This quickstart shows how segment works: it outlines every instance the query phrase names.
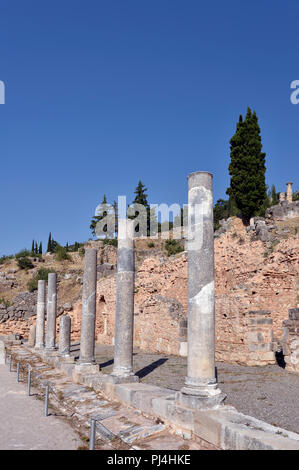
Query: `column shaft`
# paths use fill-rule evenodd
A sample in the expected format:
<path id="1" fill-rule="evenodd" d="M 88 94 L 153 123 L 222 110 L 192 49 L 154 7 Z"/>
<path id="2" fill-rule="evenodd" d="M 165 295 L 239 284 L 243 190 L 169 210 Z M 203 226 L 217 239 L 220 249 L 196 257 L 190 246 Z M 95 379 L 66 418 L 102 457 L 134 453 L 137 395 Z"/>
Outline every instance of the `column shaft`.
<path id="1" fill-rule="evenodd" d="M 45 309 L 46 287 L 46 282 L 43 280 L 39 280 L 38 283 L 37 305 L 37 309 L 36 332 L 36 342 L 35 347 L 38 349 L 42 349 L 45 345 L 44 341 L 45 331 Z"/>
<path id="2" fill-rule="evenodd" d="M 59 337 L 59 354 L 63 356 L 69 356 L 70 354 L 70 346 L 71 324 L 71 318 L 67 315 L 63 315 L 60 320 Z"/>
<path id="3" fill-rule="evenodd" d="M 54 350 L 56 345 L 56 327 L 57 305 L 57 277 L 56 273 L 49 273 L 48 278 L 48 292 L 47 313 L 46 336 L 46 350 Z"/>
<path id="4" fill-rule="evenodd" d="M 218 395 L 218 400 L 223 401 L 223 396 L 217 386 L 215 367 L 215 307 L 214 284 L 214 244 L 213 211 L 212 174 L 205 172 L 197 172 L 189 175 L 188 180 L 188 289 L 188 346 L 187 375 L 184 387 L 181 392 L 182 401 L 193 406 L 196 402 L 190 396 L 202 397 L 206 407 L 213 406 L 218 401 L 209 399 Z"/>
<path id="5" fill-rule="evenodd" d="M 116 313 L 115 324 L 115 340 L 114 363 L 113 375 L 126 376 L 134 375 L 133 372 L 133 334 L 134 312 L 134 220 L 119 219 L 118 226 L 118 255 L 117 278 Z"/>
<path id="6" fill-rule="evenodd" d="M 96 298 L 97 276 L 97 249 L 87 249 L 85 253 L 85 260 L 83 280 L 82 307 L 81 333 L 80 354 L 79 362 L 82 364 L 95 364 L 95 334 L 96 312 Z"/>

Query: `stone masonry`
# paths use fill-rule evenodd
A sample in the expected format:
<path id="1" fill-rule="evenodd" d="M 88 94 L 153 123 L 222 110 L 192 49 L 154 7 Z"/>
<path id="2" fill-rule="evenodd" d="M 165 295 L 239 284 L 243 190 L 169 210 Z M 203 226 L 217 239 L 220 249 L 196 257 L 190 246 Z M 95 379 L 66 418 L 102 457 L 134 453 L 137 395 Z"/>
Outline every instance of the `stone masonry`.
<path id="1" fill-rule="evenodd" d="M 283 335 L 282 340 L 283 350 L 285 365 L 286 369 L 291 372 L 295 372 L 299 373 L 299 308 L 289 309 L 289 319 L 283 322 Z"/>

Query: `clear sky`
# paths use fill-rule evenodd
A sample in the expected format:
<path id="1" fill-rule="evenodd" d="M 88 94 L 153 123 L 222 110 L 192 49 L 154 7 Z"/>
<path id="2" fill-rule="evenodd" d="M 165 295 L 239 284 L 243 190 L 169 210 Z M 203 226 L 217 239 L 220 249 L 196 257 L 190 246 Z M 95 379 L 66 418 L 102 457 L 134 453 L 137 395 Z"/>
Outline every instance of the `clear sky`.
<path id="1" fill-rule="evenodd" d="M 267 185 L 275 184 L 277 190 L 284 191 L 286 181 L 292 181 L 298 190 L 299 105 L 290 104 L 290 83 L 299 78 L 298 41 L 299 0 L 252 0 L 248 3 L 237 0 L 125 0 L 0 0 L 0 80 L 6 84 L 6 103 L 0 106 L 0 144 L 1 166 L 0 201 L 0 255 L 14 253 L 24 247 L 30 248 L 33 238 L 46 245 L 49 231 L 61 243 L 87 240 L 90 236 L 89 223 L 105 192 L 110 203 L 120 195 L 127 195 L 129 203 L 139 179 L 148 187 L 149 203 L 187 203 L 187 175 L 193 171 L 211 171 L 214 175 L 214 199 L 224 198 L 228 184 L 229 142 L 240 114 L 246 114 L 247 105 L 256 110 L 261 128 L 263 148 L 266 153 Z"/>

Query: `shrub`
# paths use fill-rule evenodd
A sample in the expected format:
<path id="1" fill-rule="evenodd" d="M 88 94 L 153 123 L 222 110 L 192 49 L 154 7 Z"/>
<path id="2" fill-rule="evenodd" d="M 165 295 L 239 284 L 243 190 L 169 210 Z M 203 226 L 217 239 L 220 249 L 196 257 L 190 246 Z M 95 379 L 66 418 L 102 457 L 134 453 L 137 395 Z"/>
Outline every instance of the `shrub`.
<path id="1" fill-rule="evenodd" d="M 78 251 L 81 257 L 83 257 L 85 254 L 85 248 L 81 247 Z"/>
<path id="2" fill-rule="evenodd" d="M 55 247 L 55 252 L 56 260 L 59 261 L 66 260 L 71 261 L 72 259 L 68 252 L 66 247 L 63 247 L 57 244 L 56 249 Z"/>
<path id="3" fill-rule="evenodd" d="M 7 300 L 5 298 L 1 297 L 0 300 L 0 304 L 5 305 L 5 307 L 10 307 L 11 305 L 11 303 Z"/>
<path id="4" fill-rule="evenodd" d="M 109 238 L 103 240 L 103 242 L 104 245 L 111 245 L 117 247 L 118 243 L 117 239 L 107 239 Z"/>
<path id="5" fill-rule="evenodd" d="M 165 248 L 167 252 L 167 255 L 170 256 L 181 252 L 185 250 L 184 249 L 176 240 L 166 240 L 165 243 Z"/>
<path id="6" fill-rule="evenodd" d="M 150 248 L 152 248 L 156 245 L 152 242 L 150 242 L 146 245 Z"/>
<path id="7" fill-rule="evenodd" d="M 18 262 L 17 263 L 20 269 L 24 269 L 26 270 L 30 269 L 34 267 L 31 261 L 28 257 L 25 256 L 23 257 L 18 258 Z"/>
<path id="8" fill-rule="evenodd" d="M 40 268 L 35 276 L 27 283 L 27 287 L 30 292 L 37 290 L 38 286 L 38 282 L 39 280 L 43 280 L 47 281 L 48 279 L 48 274 L 51 273 L 55 273 L 55 270 L 51 269 L 44 268 Z"/>
<path id="9" fill-rule="evenodd" d="M 24 249 L 22 250 L 15 255 L 16 260 L 17 259 L 24 258 L 32 256 L 32 252 L 26 249 Z"/>
<path id="10" fill-rule="evenodd" d="M 4 255 L 1 257 L 0 258 L 0 265 L 5 263 L 7 261 L 15 257 L 12 255 L 8 256 Z"/>

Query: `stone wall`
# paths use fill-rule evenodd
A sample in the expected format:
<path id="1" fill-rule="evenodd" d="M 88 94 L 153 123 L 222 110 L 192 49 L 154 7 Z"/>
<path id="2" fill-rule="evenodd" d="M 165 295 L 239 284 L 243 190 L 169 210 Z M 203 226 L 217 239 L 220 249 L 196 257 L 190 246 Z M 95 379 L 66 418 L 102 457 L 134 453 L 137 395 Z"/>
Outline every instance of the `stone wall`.
<path id="1" fill-rule="evenodd" d="M 281 342 L 282 342 L 285 365 L 286 369 L 291 372 L 295 372 L 299 373 L 299 308 L 289 309 L 289 319 L 283 322 L 283 334 Z"/>

